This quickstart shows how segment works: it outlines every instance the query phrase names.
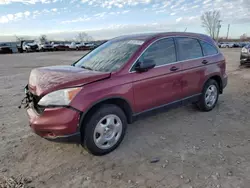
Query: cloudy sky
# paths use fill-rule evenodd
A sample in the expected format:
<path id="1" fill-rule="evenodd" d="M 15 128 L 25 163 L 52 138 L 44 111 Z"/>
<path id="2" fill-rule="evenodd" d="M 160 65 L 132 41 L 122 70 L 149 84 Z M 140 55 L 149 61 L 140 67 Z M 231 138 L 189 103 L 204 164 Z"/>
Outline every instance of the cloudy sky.
<path id="1" fill-rule="evenodd" d="M 212 10 L 220 10 L 222 23 L 221 36 L 226 36 L 227 25 L 231 23 L 230 37 L 238 37 L 244 33 L 250 34 L 250 0 L 0 0 L 0 36 L 5 37 L 17 35 L 26 35 L 37 36 L 41 34 L 46 34 L 50 37 L 63 39 L 72 38 L 80 31 L 85 31 L 91 35 L 96 39 L 110 38 L 118 35 L 132 33 L 162 31 L 184 31 L 187 27 L 187 31 L 205 33 L 205 29 L 201 27 L 200 18 L 201 14 L 205 11 Z"/>

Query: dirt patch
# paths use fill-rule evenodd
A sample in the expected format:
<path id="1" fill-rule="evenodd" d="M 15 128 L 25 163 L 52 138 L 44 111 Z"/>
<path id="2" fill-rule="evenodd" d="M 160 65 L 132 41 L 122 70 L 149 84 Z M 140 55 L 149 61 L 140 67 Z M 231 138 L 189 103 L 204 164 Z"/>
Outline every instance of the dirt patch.
<path id="1" fill-rule="evenodd" d="M 249 95 L 250 91 L 249 68 L 239 68 L 239 59 L 240 49 L 225 49 L 223 51 L 226 57 L 229 76 L 228 86 L 220 97 L 218 105 L 213 111 L 205 113 L 199 111 L 192 105 L 175 109 L 140 120 L 128 126 L 128 130 L 124 140 L 119 148 L 113 152 L 103 157 L 96 157 L 88 154 L 80 145 L 49 142 L 32 133 L 29 127 L 26 112 L 17 108 L 23 95 L 23 88 L 27 83 L 30 70 L 27 67 L 70 64 L 81 57 L 83 52 L 66 52 L 21 54 L 1 56 L 0 65 L 0 75 L 1 79 L 0 86 L 0 115 L 1 119 L 0 128 L 0 174 L 11 182 L 23 182 L 11 177 L 19 177 L 20 173 L 24 177 L 29 177 L 33 180 L 26 186 L 41 187 L 86 187 L 90 188 L 111 187 L 161 188 L 165 187 L 172 188 L 249 188 L 250 182 L 250 100 Z M 14 67 L 26 67 L 19 69 Z"/>

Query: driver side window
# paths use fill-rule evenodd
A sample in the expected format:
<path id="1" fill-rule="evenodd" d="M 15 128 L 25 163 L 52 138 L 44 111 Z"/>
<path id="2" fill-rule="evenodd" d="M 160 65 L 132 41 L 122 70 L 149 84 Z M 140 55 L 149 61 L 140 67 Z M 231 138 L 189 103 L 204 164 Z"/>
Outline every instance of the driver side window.
<path id="1" fill-rule="evenodd" d="M 153 60 L 157 67 L 158 66 L 159 66 L 171 63 L 176 62 L 176 57 L 175 46 L 173 38 L 168 38 L 166 39 L 162 39 L 153 43 L 140 57 L 138 61 L 135 66 L 139 63 L 143 63 L 146 60 Z M 134 68 L 133 69 L 134 71 Z"/>

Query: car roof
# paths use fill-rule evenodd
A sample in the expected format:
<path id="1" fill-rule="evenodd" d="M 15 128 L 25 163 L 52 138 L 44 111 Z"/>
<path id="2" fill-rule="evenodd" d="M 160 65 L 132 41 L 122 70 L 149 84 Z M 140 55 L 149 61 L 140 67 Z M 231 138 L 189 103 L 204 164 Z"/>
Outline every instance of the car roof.
<path id="1" fill-rule="evenodd" d="M 166 32 L 162 33 L 148 33 L 136 34 L 126 35 L 118 37 L 115 38 L 110 41 L 121 40 L 140 40 L 147 41 L 155 38 L 168 37 L 174 36 L 176 37 L 180 36 L 181 37 L 190 37 L 197 38 L 210 42 L 215 42 L 208 36 L 203 34 L 187 32 Z"/>

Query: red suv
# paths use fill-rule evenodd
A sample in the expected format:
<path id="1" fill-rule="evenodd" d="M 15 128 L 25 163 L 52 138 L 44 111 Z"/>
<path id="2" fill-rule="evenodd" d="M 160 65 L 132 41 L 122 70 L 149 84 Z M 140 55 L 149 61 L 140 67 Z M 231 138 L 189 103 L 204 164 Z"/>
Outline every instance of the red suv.
<path id="1" fill-rule="evenodd" d="M 202 111 L 211 111 L 215 106 L 219 96 L 227 84 L 227 76 L 225 72 L 225 59 L 211 38 L 202 34 L 174 32 L 175 33 L 166 33 L 131 35 L 115 38 L 105 43 L 89 53 L 70 66 L 55 66 L 38 68 L 31 71 L 29 82 L 25 90 L 27 95 L 22 102 L 26 104 L 31 128 L 40 136 L 49 139 L 57 139 L 80 136 L 82 145 L 90 152 L 95 155 L 104 155 L 115 149 L 120 143 L 125 135 L 127 124 L 133 122 L 137 117 L 163 109 L 167 109 L 188 102 L 196 103 Z"/>

